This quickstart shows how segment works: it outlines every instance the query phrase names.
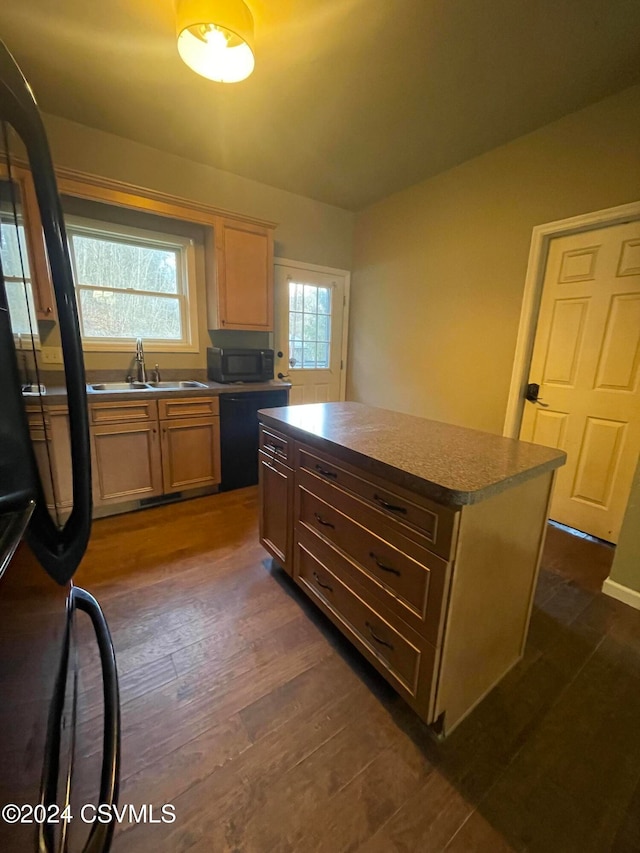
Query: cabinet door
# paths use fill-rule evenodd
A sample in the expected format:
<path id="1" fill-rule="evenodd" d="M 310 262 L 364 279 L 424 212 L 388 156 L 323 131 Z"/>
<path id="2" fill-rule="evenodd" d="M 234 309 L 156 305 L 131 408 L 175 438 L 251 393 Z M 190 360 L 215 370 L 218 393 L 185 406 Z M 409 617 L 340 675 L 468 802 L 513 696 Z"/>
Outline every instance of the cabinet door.
<path id="1" fill-rule="evenodd" d="M 162 440 L 162 460 L 164 492 L 169 493 L 186 489 L 215 485 L 220 482 L 220 440 L 219 417 L 205 418 L 179 419 L 161 422 Z"/>
<path id="2" fill-rule="evenodd" d="M 21 168 L 14 165 L 12 169 L 13 185 L 13 198 L 16 202 L 20 228 L 24 230 L 26 257 L 21 258 L 25 267 L 24 271 L 32 294 L 36 315 L 39 320 L 55 321 L 57 317 L 55 300 L 36 195 L 31 175 L 28 169 Z M 0 164 L 0 183 L 8 182 L 8 172 L 5 164 Z M 11 272 L 15 275 L 15 270 L 4 271 Z"/>
<path id="3" fill-rule="evenodd" d="M 292 523 L 293 471 L 276 460 L 260 451 L 259 456 L 260 537 L 260 541 L 263 546 L 289 574 L 292 574 L 291 545 Z"/>
<path id="4" fill-rule="evenodd" d="M 217 285 L 217 320 L 211 328 L 271 331 L 273 327 L 273 234 L 271 229 L 218 218 L 215 228 L 216 271 Z"/>
<path id="5" fill-rule="evenodd" d="M 157 422 L 93 426 L 91 431 L 92 441 L 94 498 L 95 505 L 102 505 L 148 498 L 162 494 L 162 471 Z"/>
<path id="6" fill-rule="evenodd" d="M 63 509 L 71 509 L 73 504 L 72 469 L 68 410 L 61 408 L 57 409 L 53 408 L 48 411 L 49 425 L 53 452 L 52 457 L 54 484 L 58 506 Z"/>
<path id="7" fill-rule="evenodd" d="M 28 407 L 27 411 L 31 440 L 48 508 L 58 521 L 62 520 L 67 516 L 73 505 L 72 482 L 72 472 L 68 413 L 65 407 L 53 407 L 46 410 L 44 426 L 39 408 Z"/>

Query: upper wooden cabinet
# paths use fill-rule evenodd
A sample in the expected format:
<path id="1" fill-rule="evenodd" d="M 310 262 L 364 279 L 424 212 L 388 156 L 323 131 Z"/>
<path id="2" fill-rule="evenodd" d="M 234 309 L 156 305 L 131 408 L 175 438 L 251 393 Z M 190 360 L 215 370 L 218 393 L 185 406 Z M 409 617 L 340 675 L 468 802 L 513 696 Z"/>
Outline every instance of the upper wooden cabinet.
<path id="1" fill-rule="evenodd" d="M 38 320 L 57 320 L 55 298 L 47 256 L 46 247 L 35 189 L 31 175 L 27 169 L 14 165 L 11 170 L 14 188 L 11 203 L 15 202 L 19 223 L 24 229 L 27 252 L 27 267 L 24 272 L 30 284 Z M 0 163 L 0 181 L 8 182 L 9 174 L 5 164 Z"/>
<path id="2" fill-rule="evenodd" d="M 214 226 L 215 256 L 215 282 L 209 285 L 207 295 L 209 328 L 268 331 L 273 330 L 273 228 L 221 217 L 217 217 Z"/>

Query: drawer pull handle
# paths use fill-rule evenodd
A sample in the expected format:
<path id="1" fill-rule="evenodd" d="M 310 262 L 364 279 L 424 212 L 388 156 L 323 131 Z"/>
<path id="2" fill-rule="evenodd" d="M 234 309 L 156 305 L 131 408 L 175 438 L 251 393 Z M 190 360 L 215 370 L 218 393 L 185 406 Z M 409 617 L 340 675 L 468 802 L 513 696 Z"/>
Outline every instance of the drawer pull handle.
<path id="1" fill-rule="evenodd" d="M 315 511 L 314 516 L 318 523 L 324 526 L 331 527 L 329 528 L 335 529 L 335 525 L 332 523 L 323 519 L 321 515 Z"/>
<path id="2" fill-rule="evenodd" d="M 388 648 L 393 651 L 395 647 L 390 643 L 377 636 L 372 626 L 369 622 L 365 622 L 365 626 L 366 626 L 372 639 L 377 643 Z"/>
<path id="3" fill-rule="evenodd" d="M 401 575 L 400 571 L 394 568 L 381 563 L 379 559 L 374 552 L 370 552 L 369 556 L 376 563 L 377 567 L 384 571 L 391 573 L 397 576 Z"/>
<path id="4" fill-rule="evenodd" d="M 374 500 L 381 506 L 385 509 L 391 511 L 406 514 L 408 510 L 404 507 L 392 504 L 389 503 L 380 497 L 376 494 L 374 494 Z"/>
<path id="5" fill-rule="evenodd" d="M 265 448 L 270 451 L 276 453 L 280 453 L 284 452 L 284 448 L 282 445 L 270 444 L 265 444 Z"/>
<path id="6" fill-rule="evenodd" d="M 330 585 L 322 582 L 318 574 L 314 570 L 313 574 L 313 578 L 314 577 L 317 583 L 321 588 L 329 590 L 331 592 L 333 592 L 333 587 Z"/>
<path id="7" fill-rule="evenodd" d="M 315 464 L 315 469 L 322 475 L 329 478 L 336 479 L 338 475 L 334 472 L 323 468 L 319 464 Z"/>

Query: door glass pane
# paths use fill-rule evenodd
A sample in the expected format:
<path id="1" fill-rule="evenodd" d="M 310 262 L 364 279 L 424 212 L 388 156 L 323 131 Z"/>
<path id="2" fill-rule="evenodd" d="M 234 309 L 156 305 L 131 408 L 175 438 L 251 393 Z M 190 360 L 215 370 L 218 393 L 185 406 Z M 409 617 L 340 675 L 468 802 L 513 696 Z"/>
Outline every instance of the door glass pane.
<path id="1" fill-rule="evenodd" d="M 294 369 L 329 369 L 329 363 L 331 336 L 331 288 L 304 283 L 290 282 L 289 287 L 289 366 Z"/>

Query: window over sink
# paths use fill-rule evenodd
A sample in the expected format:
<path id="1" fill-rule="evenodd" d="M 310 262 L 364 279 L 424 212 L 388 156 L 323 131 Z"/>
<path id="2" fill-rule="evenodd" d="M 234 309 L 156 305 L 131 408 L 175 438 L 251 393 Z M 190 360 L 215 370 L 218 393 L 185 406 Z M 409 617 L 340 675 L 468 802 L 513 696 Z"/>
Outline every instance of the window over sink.
<path id="1" fill-rule="evenodd" d="M 198 349 L 193 239 L 104 222 L 68 217 L 65 221 L 74 276 L 83 346 L 85 350 L 130 350 L 136 338 L 143 338 L 145 345 L 157 351 L 194 351 Z"/>

